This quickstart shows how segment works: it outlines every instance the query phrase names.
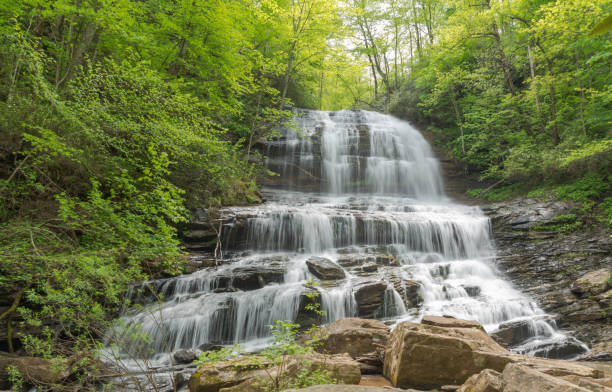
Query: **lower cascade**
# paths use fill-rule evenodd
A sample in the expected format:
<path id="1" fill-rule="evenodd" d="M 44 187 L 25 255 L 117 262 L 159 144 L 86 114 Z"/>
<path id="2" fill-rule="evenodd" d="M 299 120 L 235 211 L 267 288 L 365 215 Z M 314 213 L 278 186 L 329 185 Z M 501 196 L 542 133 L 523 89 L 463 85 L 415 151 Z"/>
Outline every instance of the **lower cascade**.
<path id="1" fill-rule="evenodd" d="M 256 206 L 226 208 L 221 211 L 222 221 L 219 249 L 222 259 L 218 267 L 203 268 L 189 275 L 148 282 L 131 290 L 132 301 L 142 304 L 127 311 L 119 321 L 120 327 L 108 334 L 109 344 L 130 335 L 132 344 L 121 344 L 117 355 L 128 361 L 145 360 L 160 366 L 170 364 L 173 353 L 181 349 L 205 349 L 214 345 L 240 345 L 247 350 L 256 350 L 266 345 L 270 338 L 270 326 L 276 320 L 290 320 L 308 328 L 317 319 L 307 310 L 309 301 L 318 301 L 325 312 L 323 322 L 328 323 L 346 317 L 377 318 L 392 326 L 401 321 L 418 321 L 427 315 L 447 315 L 480 322 L 489 333 L 503 340 L 512 351 L 529 355 L 570 359 L 588 351 L 585 345 L 557 329 L 553 318 L 540 309 L 529 297 L 516 290 L 497 270 L 489 220 L 478 207 L 459 205 L 445 196 L 438 163 L 424 137 L 409 124 L 387 115 L 364 111 L 327 112 L 298 110 L 291 126 L 281 129 L 277 137 L 260 145 L 267 167 L 280 175 L 268 180 L 263 191 L 266 202 Z M 134 329 L 148 338 L 134 339 Z M 198 222 L 193 222 L 193 231 L 198 231 Z M 306 294 L 314 291 L 320 295 L 314 297 Z M 320 281 L 314 285 L 308 284 L 313 279 Z"/>

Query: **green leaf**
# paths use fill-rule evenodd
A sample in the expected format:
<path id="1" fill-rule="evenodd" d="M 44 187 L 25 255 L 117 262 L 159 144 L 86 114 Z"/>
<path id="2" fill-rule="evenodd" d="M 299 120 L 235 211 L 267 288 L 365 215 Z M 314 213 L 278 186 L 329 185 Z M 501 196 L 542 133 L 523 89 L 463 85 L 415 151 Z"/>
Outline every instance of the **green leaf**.
<path id="1" fill-rule="evenodd" d="M 596 35 L 605 33 L 611 30 L 612 28 L 612 15 L 609 15 L 594 27 L 589 34 L 590 35 Z"/>

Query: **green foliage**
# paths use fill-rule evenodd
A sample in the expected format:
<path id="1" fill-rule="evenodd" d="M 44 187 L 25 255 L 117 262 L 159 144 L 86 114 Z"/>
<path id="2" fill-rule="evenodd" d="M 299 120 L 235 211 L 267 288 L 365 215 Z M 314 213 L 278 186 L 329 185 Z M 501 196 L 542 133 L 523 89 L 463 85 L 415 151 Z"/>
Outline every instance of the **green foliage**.
<path id="1" fill-rule="evenodd" d="M 592 1 L 582 0 L 535 2 L 524 1 L 504 2 L 436 1 L 416 0 L 417 11 L 400 17 L 400 29 L 408 30 L 410 37 L 415 37 L 423 27 L 432 39 L 417 41 L 417 53 L 412 56 L 408 74 L 391 98 L 391 111 L 420 123 L 431 124 L 442 143 L 448 148 L 453 159 L 462 162 L 468 172 L 480 174 L 481 178 L 519 184 L 525 190 L 539 186 L 543 182 L 551 185 L 568 183 L 577 178 L 607 175 L 612 161 L 610 125 L 612 121 L 612 86 L 609 71 L 612 48 L 608 33 L 604 33 L 606 22 L 594 25 L 612 11 L 610 3 L 602 0 Z M 514 194 L 499 188 L 485 193 L 484 197 L 495 200 Z M 569 195 L 570 191 L 559 190 L 563 197 L 593 200 L 594 195 Z M 434 7 L 453 11 L 439 14 L 418 11 L 428 9 L 432 2 Z M 409 41 L 406 49 L 414 53 L 414 40 Z M 591 193 L 600 193 L 598 185 L 591 183 L 595 188 Z M 386 32 L 387 41 L 397 33 Z M 386 0 L 385 4 L 395 4 L 395 0 Z M 589 34 L 593 29 L 603 34 Z"/>
<path id="2" fill-rule="evenodd" d="M 608 227 L 612 229 L 612 197 L 608 197 L 604 199 L 604 200 L 600 205 L 600 207 L 603 211 L 603 220 L 607 225 Z"/>
<path id="3" fill-rule="evenodd" d="M 224 347 L 219 350 L 205 351 L 200 354 L 198 358 L 194 363 L 195 365 L 200 366 L 207 363 L 212 363 L 236 358 L 241 355 L 242 348 L 238 345 L 234 345 L 236 346 Z"/>
<path id="4" fill-rule="evenodd" d="M 300 326 L 289 322 L 276 320 L 274 325 L 269 326 L 271 327 L 273 339 L 272 343 L 261 352 L 259 357 L 252 357 L 253 363 L 258 364 L 258 358 L 263 358 L 269 363 L 277 367 L 278 371 L 274 377 L 262 381 L 262 386 L 266 391 L 275 392 L 293 388 L 301 388 L 313 385 L 338 383 L 331 376 L 329 371 L 319 368 L 313 368 L 313 364 L 307 360 L 301 360 L 297 373 L 293 374 L 289 374 L 287 364 L 290 356 L 301 356 L 314 353 L 314 344 L 315 340 L 308 340 L 303 344 L 297 343 L 297 336 Z M 316 335 L 316 331 L 310 330 L 310 335 Z"/>
<path id="5" fill-rule="evenodd" d="M 571 200 L 583 203 L 600 198 L 604 194 L 610 190 L 610 183 L 608 177 L 600 176 L 594 174 L 590 174 L 566 185 L 561 185 L 553 188 L 553 193 L 559 198 L 565 200 Z"/>
<path id="6" fill-rule="evenodd" d="M 8 376 L 8 380 L 11 385 L 11 390 L 14 391 L 19 392 L 17 391 L 22 391 L 24 387 L 24 380 L 21 374 L 17 368 L 13 366 L 9 366 L 6 370 L 7 370 Z"/>
<path id="7" fill-rule="evenodd" d="M 42 1 L 30 2 L 0 2 L 0 242 L 0 305 L 11 309 L 0 321 L 9 326 L 30 354 L 60 359 L 77 353 L 81 358 L 97 346 L 112 317 L 125 305 L 125 289 L 135 281 L 181 273 L 184 259 L 176 228 L 187 219 L 189 208 L 261 202 L 255 180 L 268 174 L 259 163 L 261 155 L 251 147 L 289 115 L 280 108 L 283 83 L 291 86 L 285 98 L 313 107 L 352 103 L 345 93 L 353 88 L 357 98 L 363 97 L 362 64 L 342 49 L 343 32 L 338 1 L 306 0 L 301 2 L 242 0 L 231 3 L 215 0 L 137 2 L 132 0 Z M 298 32 L 293 25 L 295 12 L 308 12 L 306 25 Z M 90 377 L 85 365 L 77 365 L 75 377 Z M 321 82 L 335 80 L 328 90 Z"/>
<path id="8" fill-rule="evenodd" d="M 606 33 L 612 29 L 612 15 L 609 15 L 600 22 L 591 30 L 590 34 L 593 35 Z"/>

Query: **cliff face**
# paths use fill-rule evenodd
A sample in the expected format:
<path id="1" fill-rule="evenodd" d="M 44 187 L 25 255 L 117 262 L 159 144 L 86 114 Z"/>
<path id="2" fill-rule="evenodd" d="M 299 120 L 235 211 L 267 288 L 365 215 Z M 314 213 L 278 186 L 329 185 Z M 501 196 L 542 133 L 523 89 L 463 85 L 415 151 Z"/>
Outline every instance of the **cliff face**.
<path id="1" fill-rule="evenodd" d="M 493 234 L 498 249 L 497 266 L 523 292 L 528 294 L 546 311 L 554 314 L 559 327 L 574 332 L 576 337 L 589 345 L 593 351 L 590 355 L 593 359 L 608 361 L 612 360 L 612 239 L 609 230 L 598 224 L 578 226 L 575 230 L 568 231 L 567 227 L 572 224 L 571 204 L 559 202 L 543 202 L 530 199 L 517 199 L 513 201 L 489 205 L 483 208 L 492 221 Z"/>

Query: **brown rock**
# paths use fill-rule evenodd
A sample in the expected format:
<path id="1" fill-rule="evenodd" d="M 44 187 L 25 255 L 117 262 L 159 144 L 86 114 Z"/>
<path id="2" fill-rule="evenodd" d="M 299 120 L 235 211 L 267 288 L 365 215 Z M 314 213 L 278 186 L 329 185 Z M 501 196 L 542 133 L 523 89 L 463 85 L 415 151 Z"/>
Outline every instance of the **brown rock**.
<path id="1" fill-rule="evenodd" d="M 597 295 L 607 290 L 610 286 L 610 280 L 612 276 L 612 270 L 607 268 L 603 268 L 598 270 L 589 272 L 574 282 L 571 287 L 572 292 L 579 295 L 588 294 Z"/>
<path id="2" fill-rule="evenodd" d="M 326 326 L 321 329 L 321 348 L 325 353 L 334 354 L 347 353 L 354 359 L 377 351 L 377 348 L 386 344 L 391 329 L 381 321 L 355 318 L 345 318 L 336 321 Z"/>
<path id="3" fill-rule="evenodd" d="M 470 376 L 488 368 L 500 371 L 509 363 L 513 361 L 511 354 L 496 343 L 480 328 L 454 328 L 404 322 L 395 327 L 389 338 L 384 360 L 384 374 L 395 386 L 402 387 L 436 388 L 442 385 L 451 384 L 459 385 L 464 383 Z"/>
<path id="4" fill-rule="evenodd" d="M 603 371 L 592 367 L 582 365 L 574 362 L 541 358 L 516 355 L 513 361 L 538 371 L 552 376 L 559 377 L 570 375 L 575 375 L 580 377 L 603 378 Z"/>
<path id="5" fill-rule="evenodd" d="M 517 392 L 536 391 L 540 392 L 553 391 L 557 392 L 561 391 L 566 392 L 589 392 L 589 390 L 575 385 L 565 380 L 548 375 L 527 367 L 515 364 L 509 364 L 504 370 L 502 376 L 503 388 L 503 392 Z"/>
<path id="6" fill-rule="evenodd" d="M 461 385 L 470 377 L 486 369 L 502 372 L 508 363 L 518 363 L 539 372 L 558 377 L 571 374 L 583 377 L 599 378 L 603 376 L 602 371 L 570 362 L 537 358 L 513 354 L 501 347 L 480 328 L 457 328 L 405 322 L 400 324 L 390 333 L 384 358 L 384 374 L 396 387 L 436 388 L 448 384 Z"/>
<path id="7" fill-rule="evenodd" d="M 346 385 L 332 384 L 330 385 L 316 385 L 301 389 L 296 389 L 286 390 L 283 392 L 352 392 L 395 392 L 393 391 L 402 392 L 419 392 L 412 390 L 405 390 L 388 387 L 370 386 L 356 385 Z"/>
<path id="8" fill-rule="evenodd" d="M 476 321 L 472 320 L 467 320 L 457 319 L 451 316 L 446 315 L 442 316 L 424 316 L 420 323 L 430 325 L 447 328 L 470 328 L 479 329 L 483 331 L 485 330 L 480 323 Z"/>
<path id="9" fill-rule="evenodd" d="M 612 378 L 602 379 L 597 379 L 585 377 L 580 377 L 573 375 L 568 376 L 561 377 L 561 378 L 574 384 L 587 389 L 593 392 L 612 392 Z"/>
<path id="10" fill-rule="evenodd" d="M 271 376 L 274 380 L 277 376 L 282 382 L 289 382 L 301 371 L 308 369 L 312 370 L 321 369 L 328 371 L 331 378 L 345 384 L 358 384 L 361 376 L 358 362 L 354 361 L 347 355 L 336 355 L 328 356 L 317 354 L 311 354 L 303 356 L 289 356 L 284 363 L 282 372 L 271 362 L 261 357 L 247 357 L 238 359 L 207 364 L 202 365 L 192 377 L 189 382 L 189 392 L 217 392 L 221 390 L 225 392 L 263 392 Z"/>
<path id="11" fill-rule="evenodd" d="M 502 384 L 501 373 L 490 369 L 486 369 L 481 372 L 470 377 L 458 390 L 458 392 L 502 392 Z"/>
<path id="12" fill-rule="evenodd" d="M 61 362 L 57 362 L 38 357 L 31 357 L 19 356 L 12 354 L 0 352 L 0 387 L 3 386 L 2 382 L 8 379 L 8 375 L 7 368 L 11 366 L 16 368 L 25 380 L 32 383 L 49 384 L 57 383 L 69 376 L 69 364 L 65 361 Z"/>

